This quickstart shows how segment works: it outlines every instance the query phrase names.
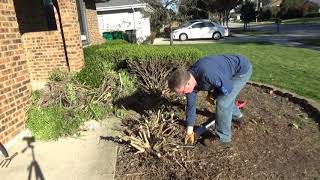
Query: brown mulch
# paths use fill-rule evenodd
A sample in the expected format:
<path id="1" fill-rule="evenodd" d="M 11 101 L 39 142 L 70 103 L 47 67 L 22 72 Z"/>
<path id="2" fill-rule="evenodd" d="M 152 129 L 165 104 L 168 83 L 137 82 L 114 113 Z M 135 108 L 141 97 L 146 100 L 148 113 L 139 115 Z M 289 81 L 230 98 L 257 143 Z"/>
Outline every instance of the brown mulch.
<path id="1" fill-rule="evenodd" d="M 231 147 L 207 147 L 198 142 L 195 147 L 183 146 L 182 140 L 184 132 L 184 127 L 179 128 L 180 133 L 177 138 L 181 138 L 181 146 L 171 158 L 160 158 L 144 154 L 135 154 L 134 151 L 125 145 L 121 146 L 118 156 L 116 171 L 116 179 L 211 179 L 315 179 L 320 178 L 320 137 L 319 124 L 320 118 L 319 114 L 313 114 L 307 111 L 301 106 L 289 101 L 288 98 L 279 96 L 269 92 L 268 90 L 250 85 L 247 85 L 240 95 L 238 99 L 242 100 L 246 99 L 251 100 L 249 104 L 243 111 L 245 117 L 243 125 L 239 128 L 233 128 L 233 138 Z M 209 112 L 214 112 L 214 107 L 210 105 L 204 100 L 205 94 L 201 92 L 198 97 L 199 104 L 198 108 L 197 124 L 205 121 L 213 115 Z M 180 114 L 184 109 L 180 107 Z"/>

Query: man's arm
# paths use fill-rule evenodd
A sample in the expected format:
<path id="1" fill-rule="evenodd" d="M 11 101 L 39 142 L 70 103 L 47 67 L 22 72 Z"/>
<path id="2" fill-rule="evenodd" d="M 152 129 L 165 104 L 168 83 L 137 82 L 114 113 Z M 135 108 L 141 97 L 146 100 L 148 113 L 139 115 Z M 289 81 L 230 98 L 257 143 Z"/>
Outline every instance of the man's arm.
<path id="1" fill-rule="evenodd" d="M 188 132 L 193 132 L 193 127 L 195 122 L 196 114 L 196 102 L 197 92 L 195 91 L 192 92 L 186 95 L 187 99 L 186 116 L 187 133 Z"/>

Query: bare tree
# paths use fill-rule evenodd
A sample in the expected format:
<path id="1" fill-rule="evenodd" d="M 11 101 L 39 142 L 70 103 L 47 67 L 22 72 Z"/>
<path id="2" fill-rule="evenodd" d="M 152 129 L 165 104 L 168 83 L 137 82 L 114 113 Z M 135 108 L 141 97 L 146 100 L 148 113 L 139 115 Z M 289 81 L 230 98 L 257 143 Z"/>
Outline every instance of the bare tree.
<path id="1" fill-rule="evenodd" d="M 203 0 L 203 2 L 207 5 L 208 9 L 211 13 L 218 13 L 220 24 L 222 24 L 228 26 L 229 17 L 230 13 L 230 10 L 234 9 L 234 8 L 242 2 L 242 0 Z"/>
<path id="2" fill-rule="evenodd" d="M 160 28 L 165 24 L 170 24 L 175 14 L 175 11 L 178 7 L 180 0 L 142 0 L 146 3 L 152 8 L 152 11 L 148 13 L 144 13 L 149 16 L 151 21 L 151 25 L 152 31 L 157 32 L 159 32 Z"/>

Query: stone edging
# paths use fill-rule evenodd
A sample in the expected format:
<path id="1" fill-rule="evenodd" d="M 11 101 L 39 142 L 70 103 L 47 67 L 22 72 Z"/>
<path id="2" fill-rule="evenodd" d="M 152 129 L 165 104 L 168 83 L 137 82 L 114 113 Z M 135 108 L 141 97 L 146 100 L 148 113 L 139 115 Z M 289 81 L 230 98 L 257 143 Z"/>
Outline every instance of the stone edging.
<path id="1" fill-rule="evenodd" d="M 274 94 L 282 96 L 287 98 L 291 101 L 297 104 L 298 104 L 304 108 L 305 108 L 306 111 L 310 113 L 310 112 L 319 117 L 320 117 L 320 104 L 319 104 L 313 100 L 299 95 L 291 92 L 287 90 L 282 89 L 274 86 L 262 83 L 253 81 L 249 81 L 248 84 L 258 87 L 265 88 L 265 89 L 273 91 Z M 320 118 L 319 119 L 315 119 L 320 122 Z"/>

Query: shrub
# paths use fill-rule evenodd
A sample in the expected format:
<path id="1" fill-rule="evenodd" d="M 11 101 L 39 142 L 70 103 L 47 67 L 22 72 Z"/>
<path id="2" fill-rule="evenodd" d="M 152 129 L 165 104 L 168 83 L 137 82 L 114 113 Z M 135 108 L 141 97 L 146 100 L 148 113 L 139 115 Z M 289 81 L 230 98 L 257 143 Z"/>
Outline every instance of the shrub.
<path id="1" fill-rule="evenodd" d="M 115 45 L 128 44 L 128 42 L 124 40 L 118 39 L 110 41 L 105 41 L 107 42 L 101 45 L 102 47 L 105 46 Z"/>
<path id="2" fill-rule="evenodd" d="M 44 140 L 57 139 L 62 136 L 74 134 L 77 130 L 83 120 L 80 115 L 70 111 L 69 114 L 72 114 L 72 116 L 66 116 L 67 112 L 64 108 L 57 106 L 39 107 L 33 106 L 29 111 L 26 125 L 32 132 L 33 136 L 34 136 L 38 139 Z"/>
<path id="3" fill-rule="evenodd" d="M 320 17 L 320 13 L 318 12 L 314 12 L 312 13 L 308 13 L 304 15 L 304 17 L 311 18 L 316 17 Z"/>
<path id="4" fill-rule="evenodd" d="M 137 83 L 135 78 L 127 72 L 126 71 L 122 71 L 118 73 L 118 77 L 119 79 L 118 84 L 114 90 L 113 91 L 113 96 L 114 100 L 132 95 L 137 89 Z"/>
<path id="5" fill-rule="evenodd" d="M 101 120 L 109 113 L 105 111 L 107 110 L 101 105 L 102 104 L 91 102 L 93 103 L 89 103 L 86 107 L 84 111 L 86 112 L 86 116 L 88 116 L 90 118 L 97 120 Z"/>
<path id="6" fill-rule="evenodd" d="M 118 66 L 124 63 L 127 63 L 131 61 L 137 61 L 139 62 L 152 60 L 163 61 L 167 61 L 167 62 L 171 61 L 178 62 L 188 62 L 193 61 L 197 59 L 201 56 L 201 52 L 199 50 L 192 48 L 181 47 L 175 46 L 167 47 L 169 46 L 161 46 L 139 45 L 121 45 L 117 46 L 104 47 L 96 51 L 100 58 L 110 62 L 116 66 Z"/>
<path id="7" fill-rule="evenodd" d="M 172 47 L 162 46 L 135 45 L 127 44 L 114 45 L 108 46 L 106 43 L 102 45 L 91 47 L 85 49 L 85 66 L 77 76 L 81 83 L 94 87 L 98 87 L 102 84 L 102 80 L 109 74 L 113 74 L 119 70 L 128 68 L 131 73 L 135 74 L 142 89 L 149 93 L 163 93 L 166 88 L 166 79 L 168 75 L 173 69 L 179 65 L 194 61 L 201 56 L 201 52 L 197 49 L 173 46 Z M 120 78 L 122 76 L 118 76 L 118 78 L 114 81 L 119 84 Z M 119 91 L 115 92 L 116 98 L 119 97 Z M 134 84 L 137 85 L 132 82 L 132 89 Z"/>
<path id="8" fill-rule="evenodd" d="M 54 68 L 49 74 L 49 78 L 47 78 L 51 81 L 61 81 L 66 78 L 67 74 L 66 76 L 66 72 L 64 72 L 61 70 L 57 68 Z"/>
<path id="9" fill-rule="evenodd" d="M 157 33 L 156 36 L 156 37 L 169 38 L 170 38 L 170 33 L 166 32 L 159 32 L 161 33 Z"/>
<path id="10" fill-rule="evenodd" d="M 76 78 L 82 83 L 86 85 L 88 85 L 92 87 L 99 87 L 101 84 L 105 76 L 114 68 L 114 64 L 111 61 L 105 60 L 98 54 L 96 52 L 97 49 L 89 49 L 85 55 L 85 65 L 83 69 L 77 74 Z"/>
<path id="11" fill-rule="evenodd" d="M 38 90 L 34 91 L 33 90 L 31 98 L 32 104 L 35 104 L 40 100 L 41 96 L 41 92 Z"/>
<path id="12" fill-rule="evenodd" d="M 293 8 L 288 8 L 286 12 L 283 15 L 282 13 L 282 18 L 284 19 L 288 19 L 299 18 L 303 17 L 303 9 L 299 8 L 297 8 L 291 7 Z"/>
<path id="13" fill-rule="evenodd" d="M 199 58 L 201 55 L 201 51 L 191 48 L 180 47 L 174 46 L 170 47 L 164 46 L 157 46 L 139 45 L 120 45 L 122 46 L 105 47 L 95 52 L 100 55 L 99 56 L 117 67 L 124 67 L 129 67 L 129 71 L 136 75 L 139 81 L 140 86 L 145 92 L 150 93 L 162 94 L 166 89 L 166 79 L 170 72 L 179 65 L 183 65 L 187 63 L 192 62 Z"/>

